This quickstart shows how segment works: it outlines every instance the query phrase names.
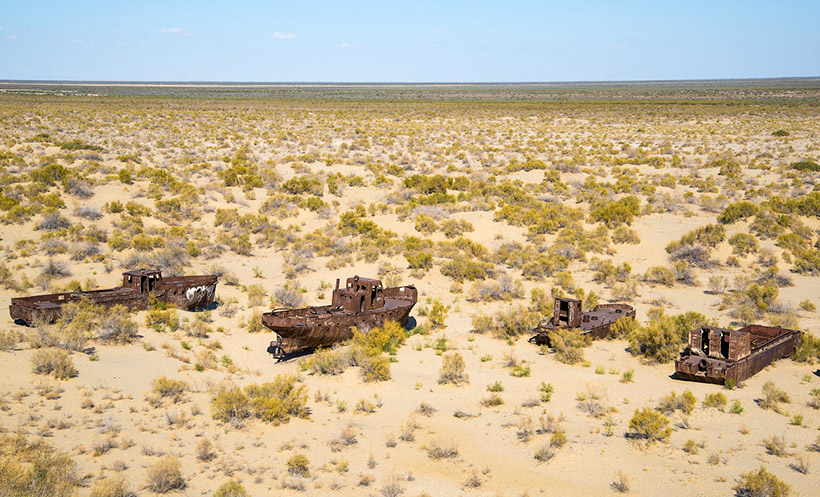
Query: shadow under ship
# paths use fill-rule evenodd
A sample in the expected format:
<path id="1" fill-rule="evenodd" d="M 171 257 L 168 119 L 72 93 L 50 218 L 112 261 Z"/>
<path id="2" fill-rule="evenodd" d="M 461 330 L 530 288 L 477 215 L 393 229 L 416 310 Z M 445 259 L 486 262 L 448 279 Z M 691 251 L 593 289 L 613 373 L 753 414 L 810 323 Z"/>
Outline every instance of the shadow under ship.
<path id="1" fill-rule="evenodd" d="M 270 343 L 269 351 L 276 357 L 283 357 L 288 354 L 304 350 L 327 346 L 352 338 L 352 328 L 366 329 L 379 327 L 388 321 L 398 322 L 402 327 L 406 327 L 410 313 L 417 301 L 418 291 L 413 285 L 388 288 L 383 288 L 381 280 L 355 277 L 347 278 L 345 288 L 340 288 L 338 279 L 332 297 L 332 304 L 323 306 L 313 306 L 296 309 L 276 309 L 262 315 L 262 323 L 277 334 L 278 338 Z"/>
<path id="2" fill-rule="evenodd" d="M 36 322 L 53 322 L 61 317 L 63 304 L 85 300 L 95 305 L 107 307 L 122 305 L 132 310 L 140 310 L 148 308 L 151 296 L 159 302 L 173 305 L 183 309 L 192 309 L 207 306 L 213 303 L 218 276 L 214 275 L 199 275 L 162 278 L 161 271 L 153 269 L 141 269 L 124 272 L 122 286 L 116 288 L 96 290 L 59 293 L 12 298 L 9 308 L 11 318 L 29 325 Z"/>

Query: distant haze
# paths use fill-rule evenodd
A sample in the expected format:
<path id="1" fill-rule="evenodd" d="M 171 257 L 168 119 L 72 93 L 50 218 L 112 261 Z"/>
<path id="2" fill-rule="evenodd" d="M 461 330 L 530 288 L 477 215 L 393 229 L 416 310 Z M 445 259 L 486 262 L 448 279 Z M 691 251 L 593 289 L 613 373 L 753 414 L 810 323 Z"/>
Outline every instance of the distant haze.
<path id="1" fill-rule="evenodd" d="M 89 1 L 51 2 L 32 0 L 25 2 L 7 2 L 0 17 L 0 79 L 5 80 L 331 82 L 452 82 L 605 81 L 804 77 L 820 76 L 820 58 L 815 54 L 820 42 L 820 1 L 700 1 L 680 2 L 634 1 L 546 2 L 527 1 L 299 2 L 99 2 Z"/>

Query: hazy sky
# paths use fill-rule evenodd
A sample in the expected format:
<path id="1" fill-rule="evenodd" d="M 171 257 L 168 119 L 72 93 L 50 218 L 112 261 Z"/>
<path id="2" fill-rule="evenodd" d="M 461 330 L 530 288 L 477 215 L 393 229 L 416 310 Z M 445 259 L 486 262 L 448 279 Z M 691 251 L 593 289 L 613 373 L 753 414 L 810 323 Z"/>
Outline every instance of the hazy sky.
<path id="1" fill-rule="evenodd" d="M 787 77 L 820 75 L 820 1 L 756 1 L 752 0 L 670 1 L 406 1 L 196 1 L 0 1 L 0 79 L 194 81 L 460 82 L 575 81 Z"/>

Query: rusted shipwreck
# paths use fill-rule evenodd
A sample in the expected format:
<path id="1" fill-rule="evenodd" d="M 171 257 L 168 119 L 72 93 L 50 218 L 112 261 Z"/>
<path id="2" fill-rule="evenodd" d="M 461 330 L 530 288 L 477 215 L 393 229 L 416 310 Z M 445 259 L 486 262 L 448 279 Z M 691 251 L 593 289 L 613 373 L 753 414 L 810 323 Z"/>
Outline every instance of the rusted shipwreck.
<path id="1" fill-rule="evenodd" d="M 690 331 L 689 343 L 680 360 L 675 361 L 676 377 L 687 380 L 723 384 L 728 380 L 738 383 L 747 379 L 778 359 L 788 357 L 800 346 L 802 334 L 800 331 L 757 325 L 750 325 L 737 330 L 706 326 Z"/>
<path id="2" fill-rule="evenodd" d="M 63 305 L 72 302 L 78 302 L 85 299 L 96 305 L 107 307 L 122 305 L 132 310 L 146 309 L 149 305 L 150 298 L 185 309 L 191 309 L 210 305 L 214 299 L 217 280 L 217 275 L 203 275 L 172 277 L 163 277 L 161 271 L 153 269 L 141 269 L 124 272 L 122 286 L 116 288 L 51 294 L 13 298 L 9 307 L 12 319 L 30 325 L 34 322 L 53 322 L 61 316 Z"/>
<path id="3" fill-rule="evenodd" d="M 278 335 L 277 339 L 270 343 L 269 352 L 277 358 L 297 351 L 330 345 L 351 338 L 353 327 L 364 328 L 378 327 L 389 321 L 396 321 L 403 326 L 407 325 L 410 312 L 418 300 L 418 292 L 413 285 L 397 287 L 383 288 L 381 280 L 355 276 L 347 279 L 344 289 L 339 287 L 340 283 L 338 279 L 332 297 L 332 304 L 323 306 L 313 306 L 296 309 L 276 309 L 262 315 L 262 323 Z"/>
<path id="4" fill-rule="evenodd" d="M 591 311 L 582 312 L 582 302 L 577 299 L 559 297 L 554 300 L 553 316 L 540 324 L 531 331 L 535 334 L 531 340 L 537 344 L 550 344 L 549 332 L 559 329 L 575 329 L 579 334 L 595 339 L 603 338 L 609 335 L 611 325 L 621 319 L 635 319 L 635 311 L 633 307 L 625 304 L 603 304 L 595 306 Z"/>

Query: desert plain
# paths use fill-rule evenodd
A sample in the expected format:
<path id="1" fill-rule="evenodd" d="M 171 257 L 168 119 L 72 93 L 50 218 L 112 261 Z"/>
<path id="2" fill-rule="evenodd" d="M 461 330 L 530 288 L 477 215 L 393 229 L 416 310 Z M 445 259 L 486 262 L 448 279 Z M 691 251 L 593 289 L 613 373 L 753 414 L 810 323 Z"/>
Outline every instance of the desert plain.
<path id="1" fill-rule="evenodd" d="M 302 86 L 0 85 L 0 410 L 2 495 L 144 495 L 324 495 L 429 496 L 743 495 L 744 476 L 763 468 L 797 496 L 820 494 L 820 314 L 820 84 L 815 79 L 652 85 Z M 414 284 L 420 293 L 408 329 L 376 347 L 367 337 L 278 361 L 266 351 L 273 336 L 258 320 L 272 308 L 328 304 L 335 281 L 355 275 L 382 279 L 386 286 Z M 155 266 L 166 275 L 219 274 L 216 303 L 206 310 L 153 309 L 133 313 L 82 308 L 56 324 L 20 325 L 5 310 L 14 296 L 116 287 L 124 270 Z M 780 360 L 737 386 L 676 380 L 672 361 L 687 344 L 688 330 L 706 322 L 733 329 L 753 322 L 803 331 L 803 344 L 794 358 Z M 581 343 L 569 336 L 554 348 L 532 344 L 530 328 L 550 316 L 553 296 L 575 296 L 589 305 L 619 301 L 636 307 L 636 324 L 605 340 Z M 256 408 L 246 397 L 250 387 L 271 383 L 286 384 L 288 407 Z M 34 460 L 51 479 L 33 483 Z M 646 432 L 641 415 L 661 424 Z"/>

